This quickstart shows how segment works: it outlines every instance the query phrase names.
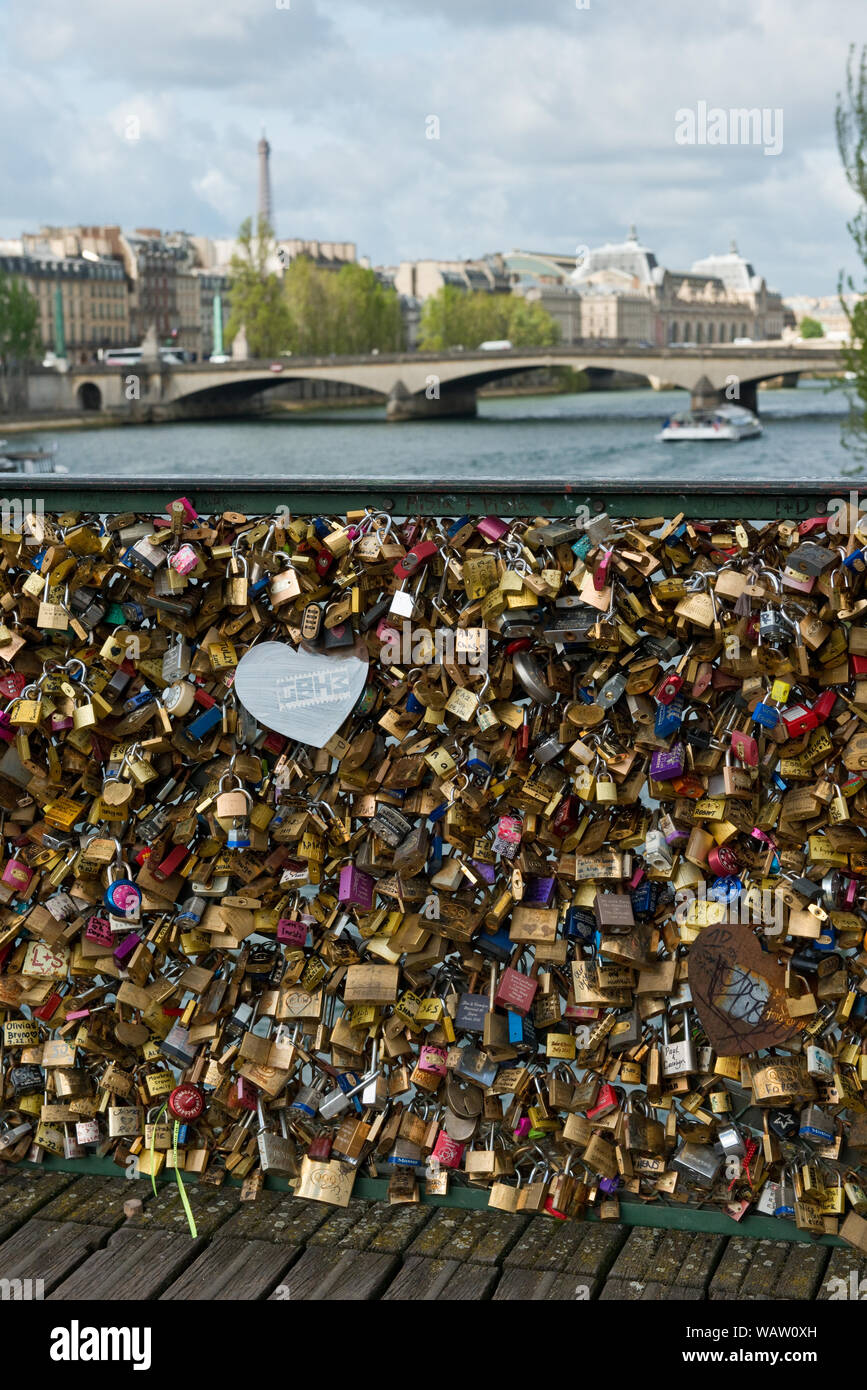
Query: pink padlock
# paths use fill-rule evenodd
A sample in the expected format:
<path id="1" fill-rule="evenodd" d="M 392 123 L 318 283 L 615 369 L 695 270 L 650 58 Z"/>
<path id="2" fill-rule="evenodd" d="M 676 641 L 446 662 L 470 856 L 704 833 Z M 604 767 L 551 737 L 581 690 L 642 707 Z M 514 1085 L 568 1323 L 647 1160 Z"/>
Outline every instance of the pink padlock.
<path id="1" fill-rule="evenodd" d="M 290 945 L 304 947 L 307 940 L 307 926 L 304 922 L 287 918 L 279 918 L 277 926 L 276 937 L 279 942 Z"/>
<path id="2" fill-rule="evenodd" d="M 2 882 L 21 894 L 26 891 L 33 877 L 33 871 L 21 860 L 12 857 L 5 866 L 2 875 Z"/>
<path id="3" fill-rule="evenodd" d="M 528 1116 L 522 1116 L 515 1127 L 513 1131 L 514 1136 L 519 1139 L 525 1138 L 531 1129 L 531 1124 Z"/>
<path id="4" fill-rule="evenodd" d="M 11 724 L 9 716 L 5 711 L 0 711 L 0 739 L 9 745 L 14 741 L 16 734 L 16 730 Z"/>
<path id="5" fill-rule="evenodd" d="M 173 507 L 179 502 L 184 510 L 185 520 L 190 523 L 195 523 L 198 519 L 198 514 L 192 502 L 187 497 L 182 497 L 175 500 L 167 506 L 167 511 L 171 514 Z"/>
<path id="6" fill-rule="evenodd" d="M 481 535 L 493 542 L 498 542 L 509 530 L 509 524 L 494 516 L 488 516 L 481 519 L 477 524 L 476 528 Z"/>
<path id="7" fill-rule="evenodd" d="M 465 1149 L 465 1145 L 450 1138 L 442 1128 L 438 1136 L 431 1156 L 437 1159 L 441 1167 L 450 1168 L 457 1168 L 461 1163 Z"/>
<path id="8" fill-rule="evenodd" d="M 446 1063 L 447 1053 L 444 1049 L 429 1045 L 421 1045 L 418 1066 L 419 1070 L 440 1075 L 446 1075 Z"/>
<path id="9" fill-rule="evenodd" d="M 110 924 L 107 918 L 99 915 L 92 915 L 85 926 L 84 936 L 87 940 L 111 949 L 113 942 L 113 938 Z"/>
<path id="10" fill-rule="evenodd" d="M 188 575 L 199 565 L 199 557 L 193 547 L 188 544 L 184 544 L 169 557 L 169 563 L 180 575 Z"/>
<path id="11" fill-rule="evenodd" d="M 365 910 L 369 910 L 372 906 L 375 881 L 372 876 L 356 869 L 354 865 L 348 864 L 343 867 L 340 872 L 338 891 L 338 901 L 346 904 L 358 906 Z"/>
<path id="12" fill-rule="evenodd" d="M 50 731 L 55 734 L 69 729 L 73 727 L 73 720 L 72 716 L 64 715 L 58 712 L 51 713 L 49 723 Z"/>

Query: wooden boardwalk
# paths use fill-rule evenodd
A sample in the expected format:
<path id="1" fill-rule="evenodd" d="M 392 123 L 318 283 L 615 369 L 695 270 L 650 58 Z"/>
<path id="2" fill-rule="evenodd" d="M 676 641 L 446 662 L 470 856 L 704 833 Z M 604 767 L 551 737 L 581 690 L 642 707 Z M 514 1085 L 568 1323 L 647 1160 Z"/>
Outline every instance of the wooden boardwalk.
<path id="1" fill-rule="evenodd" d="M 191 1239 L 175 1185 L 161 1187 L 155 1198 L 149 1182 L 12 1168 L 0 1181 L 0 1280 L 42 1280 L 45 1300 L 438 1300 L 687 1300 L 691 1301 L 810 1300 L 827 1298 L 831 1278 L 867 1277 L 867 1261 L 851 1249 L 600 1223 L 560 1223 L 547 1218 L 419 1205 L 396 1205 L 353 1199 L 344 1211 L 297 1199 L 283 1192 L 263 1191 L 254 1203 L 240 1202 L 240 1189 L 197 1185 L 187 1189 L 199 1233 Z M 127 1221 L 123 1203 L 132 1196 L 142 1199 L 142 1212 Z M 4 1298 L 21 1296 L 13 1282 L 2 1286 Z"/>

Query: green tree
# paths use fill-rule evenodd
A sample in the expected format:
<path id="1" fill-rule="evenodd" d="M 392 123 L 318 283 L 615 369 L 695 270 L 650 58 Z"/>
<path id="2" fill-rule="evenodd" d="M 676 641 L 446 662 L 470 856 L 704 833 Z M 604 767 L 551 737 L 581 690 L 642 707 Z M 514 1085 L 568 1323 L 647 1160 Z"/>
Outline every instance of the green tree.
<path id="1" fill-rule="evenodd" d="M 560 327 L 543 305 L 537 302 L 529 302 L 521 296 L 512 296 L 510 300 L 511 308 L 507 331 L 504 336 L 514 343 L 515 347 L 546 346 L 554 346 L 560 339 Z"/>
<path id="2" fill-rule="evenodd" d="M 38 303 L 23 281 L 0 272 L 0 401 L 6 410 L 19 403 L 23 395 L 23 381 L 28 365 L 38 359 L 41 349 L 38 327 L 39 316 Z"/>
<path id="3" fill-rule="evenodd" d="M 559 327 L 541 304 L 528 302 L 523 296 L 491 294 L 481 291 L 471 293 L 447 284 L 425 301 L 422 310 L 419 344 L 424 351 L 440 351 L 460 346 L 474 350 L 484 341 L 507 339 L 517 347 L 554 345 L 559 339 Z"/>
<path id="4" fill-rule="evenodd" d="M 809 316 L 804 316 L 800 322 L 799 331 L 803 339 L 816 339 L 824 337 L 824 330 L 822 324 L 817 320 Z"/>
<path id="5" fill-rule="evenodd" d="M 851 45 L 848 56 L 845 93 L 838 93 L 835 120 L 838 148 L 848 183 L 859 199 L 858 209 L 847 225 L 861 263 L 867 271 L 867 47 L 863 47 L 857 60 L 855 46 Z M 867 459 L 867 305 L 853 279 L 841 271 L 838 281 L 840 300 L 849 324 L 850 342 L 842 350 L 847 371 L 853 373 L 849 415 L 843 426 L 842 443 L 862 460 Z"/>
<path id="6" fill-rule="evenodd" d="M 403 344 L 403 329 L 399 298 L 394 289 L 384 285 L 372 270 L 356 264 L 345 264 L 337 273 L 317 266 L 306 256 L 293 259 L 284 274 L 284 294 L 291 322 L 290 343 L 293 352 L 300 355 L 351 355 L 368 353 L 374 350 L 397 351 Z"/>
<path id="7" fill-rule="evenodd" d="M 229 289 L 231 312 L 227 328 L 227 337 L 230 342 L 244 325 L 249 355 L 259 358 L 273 356 L 288 349 L 291 329 L 291 320 L 280 277 L 266 268 L 275 251 L 274 234 L 266 218 L 260 215 L 255 236 L 252 230 L 251 219 L 245 219 L 239 231 L 240 251 L 233 255 L 230 266 Z"/>

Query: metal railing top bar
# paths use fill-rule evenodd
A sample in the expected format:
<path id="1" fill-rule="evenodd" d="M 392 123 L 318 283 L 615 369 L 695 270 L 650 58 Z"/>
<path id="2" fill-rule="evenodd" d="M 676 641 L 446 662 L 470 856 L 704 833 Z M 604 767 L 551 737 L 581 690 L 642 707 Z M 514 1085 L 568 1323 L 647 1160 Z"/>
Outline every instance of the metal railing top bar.
<path id="1" fill-rule="evenodd" d="M 572 515 L 585 506 L 592 514 L 606 509 L 611 516 L 668 517 L 680 512 L 687 518 L 770 520 L 799 519 L 827 513 L 836 498 L 839 505 L 852 500 L 852 480 L 765 482 L 733 479 L 669 480 L 577 478 L 573 481 L 372 479 L 355 481 L 308 478 L 226 480 L 191 477 L 105 479 L 64 475 L 5 475 L 0 478 L 0 490 L 6 499 L 38 499 L 47 510 L 164 512 L 171 499 L 188 495 L 203 515 L 231 508 L 255 514 L 272 512 L 282 505 L 301 513 L 337 513 L 369 506 L 399 515 L 427 515 L 492 513 L 503 516 Z"/>

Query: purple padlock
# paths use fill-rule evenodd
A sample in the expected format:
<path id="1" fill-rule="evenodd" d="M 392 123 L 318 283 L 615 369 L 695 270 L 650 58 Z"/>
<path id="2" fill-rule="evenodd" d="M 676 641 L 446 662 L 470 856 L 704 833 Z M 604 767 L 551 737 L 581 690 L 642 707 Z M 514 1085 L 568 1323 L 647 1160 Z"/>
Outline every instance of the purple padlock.
<path id="1" fill-rule="evenodd" d="M 338 901 L 350 905 L 358 906 L 365 910 L 369 910 L 372 906 L 375 881 L 370 875 L 356 869 L 354 865 L 350 864 L 344 866 L 340 872 L 338 894 Z"/>
<path id="2" fill-rule="evenodd" d="M 600 1191 L 610 1195 L 617 1192 L 621 1184 L 620 1176 L 616 1176 L 611 1178 L 601 1177 L 598 1184 Z"/>
<path id="3" fill-rule="evenodd" d="M 684 744 L 678 742 L 673 745 L 671 749 L 658 750 L 653 753 L 650 766 L 650 779 L 657 781 L 664 781 L 671 780 L 682 775 L 686 765 L 686 750 Z"/>
<path id="4" fill-rule="evenodd" d="M 113 956 L 118 965 L 122 965 L 133 952 L 139 944 L 141 944 L 142 939 L 138 933 L 132 932 L 124 938 L 118 946 L 113 950 Z"/>
<path id="5" fill-rule="evenodd" d="M 556 882 L 555 878 L 537 875 L 530 875 L 526 881 L 523 899 L 523 903 L 538 906 L 549 907 L 555 892 Z"/>
<path id="6" fill-rule="evenodd" d="M 480 876 L 487 885 L 493 886 L 496 880 L 496 872 L 494 866 L 478 860 L 472 860 L 472 867 Z"/>

